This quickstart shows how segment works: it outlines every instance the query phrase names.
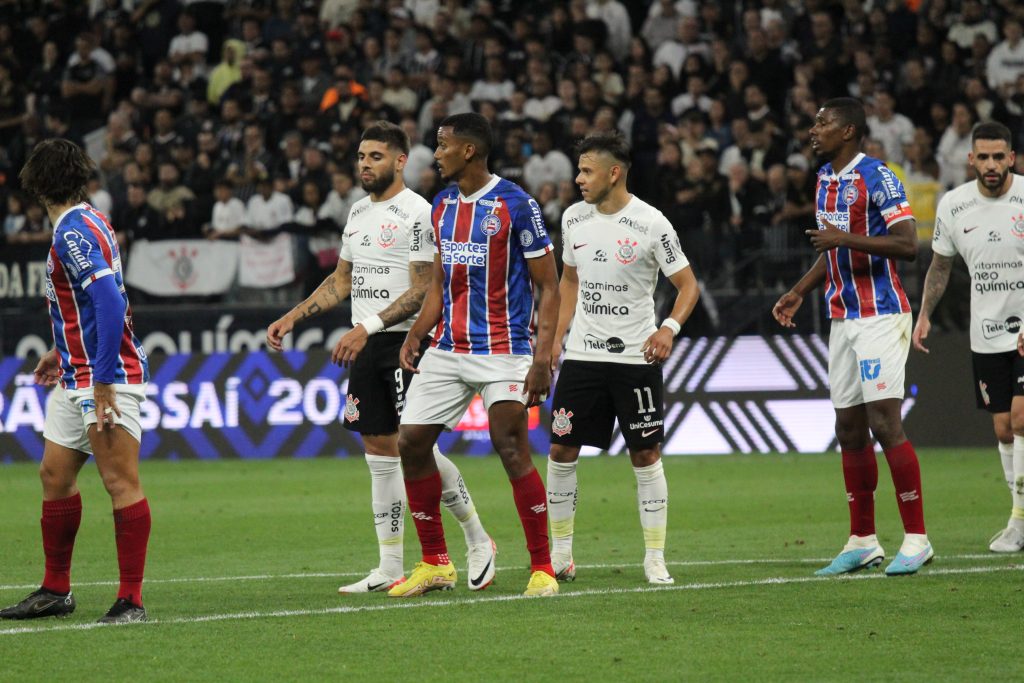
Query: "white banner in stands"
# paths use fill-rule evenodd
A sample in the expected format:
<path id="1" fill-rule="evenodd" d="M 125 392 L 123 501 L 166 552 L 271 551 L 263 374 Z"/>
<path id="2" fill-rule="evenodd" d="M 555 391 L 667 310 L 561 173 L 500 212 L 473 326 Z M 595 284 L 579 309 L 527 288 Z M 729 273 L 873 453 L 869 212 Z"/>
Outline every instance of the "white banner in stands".
<path id="1" fill-rule="evenodd" d="M 295 278 L 291 234 L 280 233 L 270 240 L 265 242 L 243 235 L 240 239 L 240 261 L 239 284 L 244 287 L 263 288 L 275 287 L 291 283 Z"/>
<path id="2" fill-rule="evenodd" d="M 129 256 L 126 280 L 128 284 L 149 294 L 161 296 L 188 295 L 214 295 L 226 293 L 234 282 L 239 262 L 239 245 L 233 242 L 198 240 L 177 240 L 155 241 L 141 240 L 133 244 Z"/>

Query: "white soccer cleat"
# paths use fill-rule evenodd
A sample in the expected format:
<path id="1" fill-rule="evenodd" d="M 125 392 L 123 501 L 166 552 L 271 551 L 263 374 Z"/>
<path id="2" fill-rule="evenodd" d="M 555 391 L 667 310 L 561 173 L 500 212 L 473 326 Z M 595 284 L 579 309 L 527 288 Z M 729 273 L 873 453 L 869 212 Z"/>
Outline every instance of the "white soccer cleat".
<path id="1" fill-rule="evenodd" d="M 572 556 L 560 557 L 552 556 L 552 567 L 555 573 L 556 579 L 560 582 L 571 582 L 575 580 L 576 576 L 576 569 Z"/>
<path id="2" fill-rule="evenodd" d="M 385 574 L 378 569 L 374 569 L 368 576 L 354 583 L 344 586 L 338 588 L 338 594 L 353 594 L 379 592 L 383 592 L 388 590 L 395 585 L 403 581 L 405 577 L 392 577 Z"/>
<path id="3" fill-rule="evenodd" d="M 991 552 L 1002 553 L 1012 553 L 1024 550 L 1024 532 L 1014 527 L 1007 527 L 995 535 L 991 540 L 989 548 Z"/>
<path id="4" fill-rule="evenodd" d="M 644 569 L 645 575 L 649 584 L 660 585 L 670 585 L 674 584 L 674 578 L 670 575 L 665 562 L 663 559 L 649 559 L 644 561 Z"/>
<path id="5" fill-rule="evenodd" d="M 496 570 L 496 560 L 497 548 L 492 538 L 485 542 L 469 545 L 467 552 L 468 574 L 468 586 L 470 590 L 478 591 L 486 588 L 493 582 Z"/>

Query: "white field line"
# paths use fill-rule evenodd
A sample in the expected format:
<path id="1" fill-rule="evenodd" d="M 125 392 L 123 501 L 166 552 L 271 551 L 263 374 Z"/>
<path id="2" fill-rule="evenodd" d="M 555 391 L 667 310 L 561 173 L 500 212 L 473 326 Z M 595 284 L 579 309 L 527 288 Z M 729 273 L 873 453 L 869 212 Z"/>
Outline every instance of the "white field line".
<path id="1" fill-rule="evenodd" d="M 339 578 L 364 577 L 368 572 L 309 572 L 302 573 L 266 574 L 200 577 L 185 577 L 162 579 L 145 579 L 145 585 L 164 584 L 233 582 L 248 581 L 267 581 L 293 579 Z M 754 559 L 669 561 L 666 565 L 679 567 L 694 566 L 764 565 L 775 564 L 822 564 L 830 562 L 833 558 L 800 558 L 788 559 L 776 558 Z M 936 555 L 937 560 L 991 560 L 1005 558 L 1004 554 L 980 554 Z M 623 569 L 641 566 L 635 563 L 607 563 L 603 564 L 577 564 L 577 569 Z M 38 582 L 29 584 L 0 584 L 0 590 L 33 590 L 39 587 Z M 75 587 L 119 586 L 119 581 L 106 581 L 74 582 Z M 522 567 L 497 567 L 496 571 L 522 570 Z"/>
<path id="2" fill-rule="evenodd" d="M 386 601 L 382 604 L 311 609 L 239 612 L 152 620 L 143 626 L 154 624 L 190 624 L 225 621 L 312 616 L 385 611 L 399 609 L 454 607 L 485 603 L 513 602 L 532 599 L 520 594 L 461 599 L 442 599 L 418 598 Z M 863 573 L 839 577 L 774 577 L 752 580 L 693 583 L 670 586 L 621 588 L 570 591 L 554 596 L 561 599 L 674 591 L 693 591 L 798 584 L 835 581 L 877 580 L 887 578 L 881 573 Z M 929 570 L 916 580 L 926 579 L 931 576 L 942 576 L 1024 571 L 1024 565 L 1016 564 L 993 567 L 938 568 Z M 59 624 L 52 626 L 25 626 L 0 629 L 0 636 L 49 632 L 89 630 L 107 625 L 90 622 L 75 624 Z"/>

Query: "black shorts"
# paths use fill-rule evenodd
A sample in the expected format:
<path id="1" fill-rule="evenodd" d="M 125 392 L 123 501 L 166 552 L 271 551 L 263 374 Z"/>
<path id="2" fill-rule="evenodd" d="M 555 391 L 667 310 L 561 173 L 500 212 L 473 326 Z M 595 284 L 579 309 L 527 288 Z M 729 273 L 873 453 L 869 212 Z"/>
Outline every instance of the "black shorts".
<path id="1" fill-rule="evenodd" d="M 366 435 L 379 435 L 396 433 L 409 384 L 414 374 L 401 369 L 399 363 L 399 353 L 406 337 L 406 332 L 382 332 L 371 336 L 350 369 L 343 423 L 347 429 Z"/>
<path id="2" fill-rule="evenodd" d="M 593 446 L 607 450 L 611 444 L 614 423 L 617 419 L 627 446 L 631 448 L 647 448 L 664 441 L 663 375 L 660 366 L 568 360 L 563 363 L 555 389 L 552 405 L 551 443 L 569 446 Z"/>
<path id="3" fill-rule="evenodd" d="M 1010 411 L 1012 399 L 1016 396 L 1024 396 L 1024 358 L 1019 355 L 1017 350 L 987 354 L 972 352 L 972 361 L 975 384 L 976 406 L 991 413 L 1005 413 Z"/>

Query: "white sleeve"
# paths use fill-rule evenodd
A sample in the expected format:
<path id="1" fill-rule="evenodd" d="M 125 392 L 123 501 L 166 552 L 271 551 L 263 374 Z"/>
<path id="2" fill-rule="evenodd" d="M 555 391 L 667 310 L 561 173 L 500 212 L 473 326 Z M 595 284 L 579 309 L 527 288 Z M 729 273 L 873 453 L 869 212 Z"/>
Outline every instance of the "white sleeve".
<path id="1" fill-rule="evenodd" d="M 957 254 L 957 248 L 954 239 L 955 227 L 951 210 L 950 193 L 947 193 L 939 202 L 936 212 L 932 242 L 932 251 L 943 256 L 952 257 Z"/>
<path id="2" fill-rule="evenodd" d="M 564 264 L 573 267 L 577 266 L 573 253 L 572 244 L 572 229 L 568 224 L 567 216 L 568 212 L 564 212 L 561 220 L 562 226 L 563 253 L 562 258 Z"/>
<path id="3" fill-rule="evenodd" d="M 431 219 L 431 207 L 428 203 L 421 211 L 413 213 L 409 230 L 409 262 L 426 262 L 433 263 L 435 252 Z"/>
<path id="4" fill-rule="evenodd" d="M 655 257 L 661 270 L 667 278 L 689 266 L 689 262 L 681 247 L 678 235 L 673 227 L 665 217 L 661 214 L 652 227 L 652 233 L 656 240 L 653 246 L 655 253 Z"/>

